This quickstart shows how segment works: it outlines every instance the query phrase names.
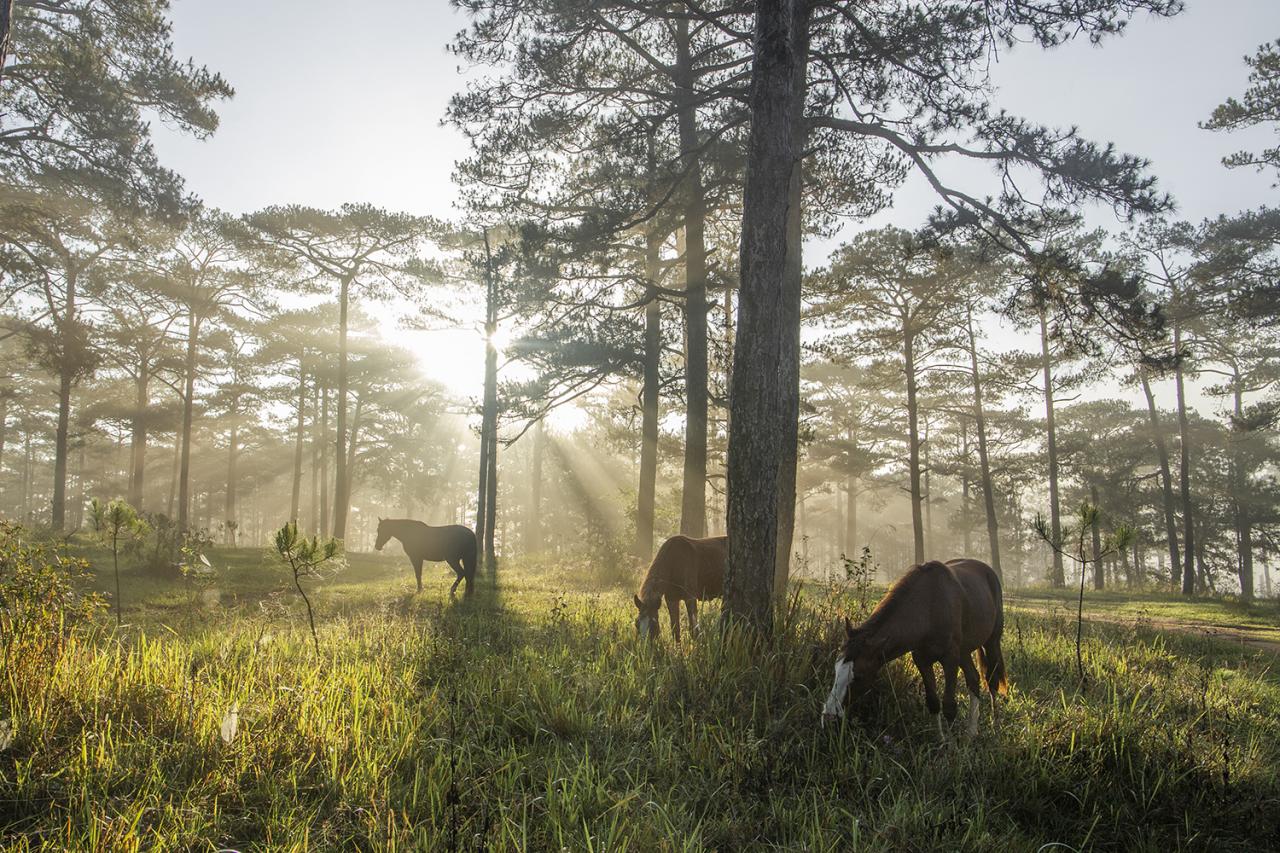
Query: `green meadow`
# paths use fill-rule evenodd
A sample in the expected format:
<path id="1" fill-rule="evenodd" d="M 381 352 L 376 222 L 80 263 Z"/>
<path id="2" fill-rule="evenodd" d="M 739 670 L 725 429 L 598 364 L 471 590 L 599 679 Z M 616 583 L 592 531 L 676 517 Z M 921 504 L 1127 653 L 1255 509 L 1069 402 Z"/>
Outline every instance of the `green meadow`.
<path id="1" fill-rule="evenodd" d="M 320 656 L 315 655 L 303 612 L 276 558 L 252 549 L 214 551 L 217 585 L 197 590 L 122 569 L 123 626 L 102 607 L 85 619 L 41 623 L 28 609 L 26 629 L 7 636 L 0 708 L 9 740 L 0 754 L 0 837 L 10 850 L 623 850 L 1267 850 L 1280 846 L 1280 687 L 1271 653 L 1156 629 L 1140 621 L 1086 624 L 1083 685 L 1076 675 L 1073 621 L 1066 602 L 1014 593 L 1004 645 L 1012 687 L 993 728 L 986 709 L 978 737 L 963 736 L 964 713 L 943 741 L 924 707 L 918 679 L 903 661 L 888 668 L 872 698 L 835 726 L 819 725 L 819 704 L 829 688 L 840 614 L 859 615 L 862 604 L 852 590 L 810 584 L 788 604 L 775 639 L 762 646 L 717 629 L 716 606 L 707 607 L 702 636 L 677 648 L 636 644 L 627 585 L 605 585 L 588 564 L 505 563 L 470 601 L 447 601 L 448 572 L 437 566 L 423 595 L 412 594 L 412 572 L 394 544 L 385 555 L 357 555 L 309 585 L 319 624 Z M 111 590 L 110 555 L 87 547 L 88 571 L 76 584 Z M 3 558 L 7 578 L 19 556 L 11 540 Z M 1212 605 L 1197 601 L 1188 620 Z"/>

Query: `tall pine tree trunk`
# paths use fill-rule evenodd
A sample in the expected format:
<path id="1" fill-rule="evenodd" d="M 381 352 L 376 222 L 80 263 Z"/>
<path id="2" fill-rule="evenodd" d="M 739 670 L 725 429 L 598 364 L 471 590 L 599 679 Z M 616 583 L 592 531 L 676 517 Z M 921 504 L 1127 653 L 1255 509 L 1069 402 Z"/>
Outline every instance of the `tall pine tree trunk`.
<path id="1" fill-rule="evenodd" d="M 963 460 L 961 474 L 962 485 L 961 506 L 961 516 L 963 543 L 965 557 L 973 554 L 971 511 L 971 500 L 972 482 L 970 460 L 971 451 L 968 426 L 968 422 L 961 418 L 962 440 L 962 456 Z"/>
<path id="2" fill-rule="evenodd" d="M 653 553 L 655 530 L 656 484 L 658 461 L 660 368 L 661 346 L 661 307 L 657 288 L 660 271 L 660 256 L 661 236 L 651 227 L 646 240 L 645 266 L 648 291 L 645 312 L 643 369 L 641 444 L 634 555 L 639 562 L 647 562 Z"/>
<path id="3" fill-rule="evenodd" d="M 72 391 L 75 379 L 75 367 L 72 350 L 75 345 L 77 300 L 77 275 L 74 270 L 67 270 L 65 299 L 59 332 L 61 350 L 58 360 L 58 408 L 55 435 L 55 456 L 51 519 L 52 528 L 56 531 L 62 531 L 65 527 L 66 498 L 69 446 L 69 423 Z"/>
<path id="4" fill-rule="evenodd" d="M 786 248 L 783 288 L 784 298 L 780 308 L 784 333 L 780 358 L 783 429 L 778 474 L 778 526 L 774 592 L 777 597 L 785 597 L 790 573 L 796 508 L 796 482 L 799 449 L 798 441 L 800 360 L 800 321 L 802 305 L 803 261 L 803 170 L 801 158 L 807 139 L 807 129 L 803 115 L 807 92 L 807 60 L 809 45 L 808 29 L 811 8 L 808 0 L 794 0 L 792 25 L 793 55 L 790 83 L 790 93 L 796 113 L 792 120 L 791 143 L 795 158 L 789 178 L 787 199 Z"/>
<path id="5" fill-rule="evenodd" d="M 0 0 L 0 75 L 2 75 L 12 47 L 12 24 L 14 0 Z"/>
<path id="6" fill-rule="evenodd" d="M 1051 535 L 1055 545 L 1052 556 L 1051 584 L 1055 587 L 1065 587 L 1065 577 L 1062 556 L 1057 547 L 1061 544 L 1061 529 L 1058 462 L 1053 379 L 1046 313 L 1043 307 L 1039 314 L 1044 395 L 1046 411 L 1046 431 L 1049 483 Z"/>
<path id="7" fill-rule="evenodd" d="M 1233 393 L 1233 411 L 1235 423 L 1235 438 L 1232 455 L 1232 492 L 1237 538 L 1237 558 L 1242 600 L 1248 602 L 1254 599 L 1253 540 L 1248 477 L 1245 468 L 1242 441 L 1245 434 L 1243 419 L 1243 393 L 1239 369 L 1233 371 L 1232 383 Z"/>
<path id="8" fill-rule="evenodd" d="M 1184 595 L 1193 595 L 1195 590 L 1195 563 L 1196 549 L 1194 527 L 1195 522 L 1190 489 L 1191 452 L 1189 423 L 1185 399 L 1181 343 L 1181 327 L 1179 323 L 1174 324 L 1174 349 L 1179 359 L 1175 369 L 1175 384 L 1180 445 L 1179 491 L 1183 517 L 1183 558 L 1181 590 Z"/>
<path id="9" fill-rule="evenodd" d="M 497 558 L 495 541 L 496 525 L 497 479 L 498 443 L 495 422 L 489 436 L 490 447 L 488 453 L 486 517 L 484 537 L 485 571 L 492 576 L 496 576 Z"/>
<path id="10" fill-rule="evenodd" d="M 0 388 L 0 472 L 3 472 L 4 466 L 4 454 L 7 435 L 7 418 L 10 398 L 4 389 Z"/>
<path id="11" fill-rule="evenodd" d="M 325 386 L 322 393 L 320 469 L 321 473 L 320 504 L 320 518 L 321 536 L 326 539 L 330 537 L 329 490 L 329 467 L 328 463 L 330 443 L 329 418 L 330 405 L 329 398 L 329 389 Z"/>
<path id="12" fill-rule="evenodd" d="M 681 525 L 681 532 L 692 537 L 704 537 L 706 526 L 705 490 L 707 467 L 708 382 L 707 278 L 705 236 L 706 201 L 701 176 L 695 81 L 687 17 L 682 17 L 677 21 L 675 79 L 678 94 L 677 123 L 684 176 L 684 228 L 686 348 L 686 416 Z"/>
<path id="13" fill-rule="evenodd" d="M 540 419 L 534 429 L 531 459 L 531 492 L 526 529 L 525 550 L 527 554 L 537 553 L 542 550 L 542 478 L 545 436 L 544 422 Z"/>
<path id="14" fill-rule="evenodd" d="M 732 403 L 727 476 L 729 558 L 724 593 L 724 615 L 766 634 L 772 630 L 773 594 L 777 563 L 779 471 L 787 427 L 786 398 L 781 387 L 785 340 L 795 330 L 783 327 L 782 301 L 786 298 L 786 275 L 789 187 L 796 159 L 794 122 L 802 120 L 802 105 L 795 102 L 793 76 L 797 59 L 793 42 L 796 4 L 787 0 L 757 0 L 753 68 L 750 102 L 751 114 L 740 250 L 741 289 L 730 398 Z"/>
<path id="15" fill-rule="evenodd" d="M 227 475 L 224 511 L 224 522 L 226 523 L 228 545 L 236 546 L 237 475 L 238 449 L 238 425 L 236 421 L 238 414 L 233 406 L 230 414 L 232 421 L 229 432 L 229 441 Z"/>
<path id="16" fill-rule="evenodd" d="M 194 397 L 194 385 L 196 370 L 197 339 L 200 324 L 194 312 L 189 312 L 186 351 L 182 423 L 181 432 L 181 451 L 179 459 L 177 523 L 179 530 L 186 530 L 189 523 L 190 501 L 190 466 Z"/>
<path id="17" fill-rule="evenodd" d="M 336 407 L 336 438 L 333 537 L 341 540 L 345 538 L 350 474 L 347 467 L 347 403 L 349 388 L 348 363 L 348 319 L 350 288 L 354 277 L 348 274 L 343 276 L 340 283 L 339 306 L 339 342 L 338 383 Z"/>
<path id="18" fill-rule="evenodd" d="M 485 568 L 492 571 L 496 561 L 492 551 L 494 538 L 492 528 L 497 509 L 492 505 L 496 501 L 497 406 L 497 354 L 494 338 L 497 332 L 498 297 L 489 236 L 486 229 L 483 236 L 486 258 L 486 319 L 485 323 L 486 343 L 482 417 L 480 441 L 480 468 L 479 472 L 476 529 L 478 545 L 482 546 Z"/>
<path id="19" fill-rule="evenodd" d="M 1093 585 L 1095 590 L 1103 590 L 1105 585 L 1105 567 L 1102 561 L 1102 546 L 1101 539 L 1099 513 L 1095 513 L 1091 527 L 1093 559 Z M 1099 509 L 1099 496 L 1096 484 L 1091 484 L 1091 502 L 1095 510 Z"/>
<path id="20" fill-rule="evenodd" d="M 846 513 L 845 518 L 847 550 L 848 556 L 857 559 L 861 554 L 861 547 L 858 541 L 858 478 L 851 475 L 846 479 Z"/>
<path id="21" fill-rule="evenodd" d="M 987 428 L 983 397 L 983 388 L 978 359 L 977 347 L 971 308 L 967 311 L 966 320 L 973 388 L 973 400 L 981 478 L 990 562 L 998 577 L 1003 577 L 1000 559 L 999 530 L 987 440 Z"/>
<path id="22" fill-rule="evenodd" d="M 143 508 L 145 477 L 145 463 L 147 439 L 147 425 L 146 421 L 149 405 L 149 389 L 150 367 L 145 361 L 139 364 L 138 374 L 135 378 L 135 408 L 131 431 L 131 443 L 130 447 L 131 465 L 129 480 L 129 504 L 140 512 Z"/>
<path id="23" fill-rule="evenodd" d="M 299 356 L 299 376 L 295 438 L 294 460 L 292 482 L 290 512 L 290 519 L 297 525 L 299 516 L 302 486 L 302 475 L 305 425 L 306 389 L 305 356 Z"/>
<path id="24" fill-rule="evenodd" d="M 909 484 L 909 493 L 913 535 L 913 563 L 920 564 L 925 561 L 925 537 L 922 510 L 923 494 L 921 464 L 921 445 L 919 433 L 918 404 L 918 392 L 914 349 L 916 336 L 909 326 L 909 320 L 904 320 L 903 333 L 903 350 L 907 397 L 906 404 L 908 418 Z"/>
<path id="25" fill-rule="evenodd" d="M 313 389 L 312 402 L 313 408 L 311 438 L 311 478 L 309 496 L 309 502 L 310 528 L 314 535 L 319 531 L 321 523 L 320 494 L 320 456 L 324 439 L 320 429 L 320 419 L 318 415 L 320 404 L 321 387 L 318 374 L 313 380 Z"/>
<path id="26" fill-rule="evenodd" d="M 1139 365 L 1138 373 L 1147 406 L 1148 416 L 1159 464 L 1161 479 L 1162 501 L 1167 547 L 1171 576 L 1171 583 L 1176 586 L 1178 581 L 1180 563 L 1175 503 L 1173 491 L 1169 450 L 1160 423 L 1147 369 Z"/>

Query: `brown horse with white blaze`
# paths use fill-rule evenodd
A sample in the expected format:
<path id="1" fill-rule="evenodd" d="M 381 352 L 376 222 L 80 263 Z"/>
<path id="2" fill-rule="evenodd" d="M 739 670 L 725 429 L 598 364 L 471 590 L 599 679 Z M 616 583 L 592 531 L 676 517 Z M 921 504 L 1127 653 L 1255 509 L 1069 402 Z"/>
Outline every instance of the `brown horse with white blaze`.
<path id="1" fill-rule="evenodd" d="M 691 635 L 697 635 L 697 601 L 721 597 L 727 554 L 727 536 L 695 538 L 677 534 L 663 542 L 649 568 L 638 595 L 634 596 L 634 603 L 639 612 L 636 621 L 637 635 L 655 640 L 659 633 L 658 611 L 662 600 L 666 600 L 675 642 L 680 642 L 680 603 L 686 604 Z"/>
<path id="2" fill-rule="evenodd" d="M 929 712 L 935 715 L 941 710 L 950 723 L 958 714 L 955 695 L 958 670 L 963 672 L 970 695 L 969 734 L 976 734 L 984 678 L 990 694 L 994 720 L 996 695 L 1007 693 L 1007 679 L 1000 644 L 1003 627 L 1002 585 L 991 566 L 974 559 L 956 559 L 944 563 L 933 560 L 913 567 L 894 584 L 866 621 L 856 628 L 846 620 L 846 642 L 835 666 L 835 682 L 823 708 L 823 721 L 844 716 L 843 698 L 852 685 L 855 697 L 865 693 L 875 675 L 885 664 L 909 652 L 922 678 Z M 940 702 L 933 670 L 934 663 L 943 664 L 944 692 Z M 971 654 L 976 650 L 983 670 L 981 679 Z"/>

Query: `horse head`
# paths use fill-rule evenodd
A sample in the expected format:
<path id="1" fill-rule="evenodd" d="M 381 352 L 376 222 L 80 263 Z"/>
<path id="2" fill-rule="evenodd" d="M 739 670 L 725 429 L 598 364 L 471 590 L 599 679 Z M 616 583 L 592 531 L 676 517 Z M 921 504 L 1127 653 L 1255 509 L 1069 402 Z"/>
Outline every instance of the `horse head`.
<path id="1" fill-rule="evenodd" d="M 391 536 L 391 534 L 388 523 L 389 520 L 385 520 L 379 517 L 378 522 L 377 534 L 375 544 L 375 550 L 382 550 Z"/>
<path id="2" fill-rule="evenodd" d="M 638 612 L 635 624 L 638 637 L 642 639 L 647 637 L 652 641 L 657 639 L 659 633 L 658 612 L 660 604 L 660 598 L 647 605 L 638 595 L 634 595 L 633 600 Z"/>
<path id="3" fill-rule="evenodd" d="M 855 628 L 846 617 L 845 622 L 846 634 L 844 646 L 835 663 L 835 676 L 832 689 L 823 706 L 822 717 L 824 722 L 842 717 L 844 713 L 843 699 L 852 686 L 855 701 L 869 690 L 875 675 L 883 664 L 885 640 L 874 635 L 864 627 Z"/>

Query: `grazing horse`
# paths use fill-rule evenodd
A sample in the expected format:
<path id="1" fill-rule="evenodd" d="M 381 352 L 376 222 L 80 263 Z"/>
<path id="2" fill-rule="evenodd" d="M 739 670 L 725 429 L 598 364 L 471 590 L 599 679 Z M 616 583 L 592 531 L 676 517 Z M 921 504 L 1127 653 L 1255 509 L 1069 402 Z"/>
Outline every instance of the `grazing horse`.
<path id="1" fill-rule="evenodd" d="M 937 718 L 940 735 L 943 723 L 937 715 L 941 709 L 950 723 L 957 714 L 955 694 L 958 669 L 963 671 L 970 694 L 969 735 L 976 734 L 981 698 L 981 681 L 971 655 L 976 649 L 991 698 L 994 721 L 996 693 L 1007 693 L 1007 680 L 1000 644 L 1003 627 L 1002 586 L 993 568 L 978 560 L 958 559 L 947 562 L 930 561 L 911 568 L 890 590 L 863 624 L 855 628 L 846 618 L 846 643 L 835 665 L 835 682 L 823 708 L 823 721 L 844 716 L 843 699 L 852 683 L 855 698 L 865 693 L 876 673 L 888 662 L 910 652 L 923 681 L 928 709 Z M 945 681 L 943 698 L 940 703 L 932 665 L 941 662 Z"/>
<path id="2" fill-rule="evenodd" d="M 465 578 L 466 584 L 464 595 L 470 597 L 477 564 L 477 544 L 474 532 L 463 525 L 432 526 L 412 519 L 379 519 L 378 525 L 375 549 L 380 551 L 391 537 L 398 539 L 413 565 L 419 594 L 422 590 L 422 565 L 424 561 L 447 562 L 453 569 L 457 576 L 450 590 L 450 597 L 455 596 L 457 587 Z"/>
<path id="3" fill-rule="evenodd" d="M 666 540 L 660 547 L 634 600 L 638 613 L 636 627 L 638 635 L 656 639 L 659 633 L 658 611 L 662 598 L 666 600 L 675 642 L 680 642 L 680 602 L 686 603 L 691 636 L 697 635 L 697 601 L 721 597 L 727 554 L 727 537 L 694 538 L 678 534 Z"/>

